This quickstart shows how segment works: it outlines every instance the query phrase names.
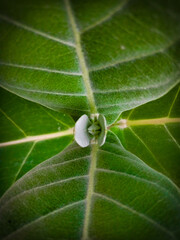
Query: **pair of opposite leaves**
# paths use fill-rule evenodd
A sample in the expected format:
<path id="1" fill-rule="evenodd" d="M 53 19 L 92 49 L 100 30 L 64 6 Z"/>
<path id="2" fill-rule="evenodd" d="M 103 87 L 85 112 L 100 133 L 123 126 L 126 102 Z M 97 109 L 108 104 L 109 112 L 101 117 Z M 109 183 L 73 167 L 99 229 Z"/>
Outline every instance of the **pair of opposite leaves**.
<path id="1" fill-rule="evenodd" d="M 101 114 L 92 114 L 90 117 L 90 118 L 85 114 L 78 119 L 75 125 L 75 139 L 78 144 L 82 147 L 86 147 L 92 143 L 96 143 L 100 146 L 101 146 L 105 143 L 106 135 L 106 121 L 105 117 Z"/>

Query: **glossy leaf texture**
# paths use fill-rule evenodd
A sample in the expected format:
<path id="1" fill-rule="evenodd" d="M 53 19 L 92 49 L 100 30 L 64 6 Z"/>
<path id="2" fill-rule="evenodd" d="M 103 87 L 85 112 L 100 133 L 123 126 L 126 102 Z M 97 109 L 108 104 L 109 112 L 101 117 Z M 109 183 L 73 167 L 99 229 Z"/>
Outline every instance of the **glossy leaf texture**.
<path id="1" fill-rule="evenodd" d="M 74 121 L 67 115 L 50 110 L 38 104 L 32 103 L 2 89 L 0 89 L 0 183 L 0 195 L 14 183 L 19 178 L 38 164 L 60 152 L 69 144 L 70 144 L 73 138 L 73 131 Z"/>
<path id="2" fill-rule="evenodd" d="M 29 0 L 25 2 L 21 0 L 1 0 L 0 7 L 0 28 L 1 34 L 0 43 L 1 47 L 0 56 L 0 86 L 22 97 L 53 109 L 63 111 L 79 117 L 84 113 L 100 113 L 105 114 L 108 124 L 112 123 L 119 116 L 120 112 L 133 108 L 163 95 L 171 89 L 179 80 L 179 49 L 180 21 L 179 13 L 180 5 L 178 0 L 110 0 L 78 0 L 74 1 L 66 0 Z"/>
<path id="3" fill-rule="evenodd" d="M 166 177 L 149 167 L 137 157 L 123 148 L 116 136 L 109 132 L 107 140 L 104 146 L 99 149 L 96 144 L 86 148 L 82 148 L 74 144 L 68 147 L 65 151 L 50 159 L 45 161 L 29 172 L 15 183 L 6 193 L 1 199 L 0 218 L 1 225 L 0 236 L 4 239 L 93 239 L 163 239 L 178 239 L 180 218 L 180 193 L 176 186 Z"/>
<path id="4" fill-rule="evenodd" d="M 166 175 L 178 185 L 180 186 L 180 86 L 178 85 L 167 94 L 161 98 L 155 101 L 146 104 L 127 112 L 123 113 L 120 118 L 126 119 L 126 124 L 125 128 L 121 129 L 119 124 L 123 121 L 121 119 L 119 123 L 117 121 L 117 126 L 111 129 L 120 139 L 126 149 L 133 153 L 140 158 L 151 167 L 162 173 Z"/>

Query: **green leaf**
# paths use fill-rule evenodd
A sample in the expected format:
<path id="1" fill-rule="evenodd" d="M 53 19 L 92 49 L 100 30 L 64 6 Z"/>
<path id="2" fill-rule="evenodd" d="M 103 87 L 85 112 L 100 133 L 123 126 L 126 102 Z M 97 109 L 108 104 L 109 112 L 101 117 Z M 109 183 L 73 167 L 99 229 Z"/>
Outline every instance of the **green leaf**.
<path id="1" fill-rule="evenodd" d="M 126 149 L 133 153 L 140 158 L 151 167 L 161 172 L 166 175 L 176 183 L 180 186 L 180 166 L 179 162 L 180 158 L 180 93 L 180 88 L 178 85 L 166 95 L 158 100 L 148 103 L 132 110 L 122 114 L 121 118 L 124 119 L 117 122 L 117 127 L 111 129 L 118 135 Z M 120 128 L 122 123 L 123 123 L 123 128 Z"/>
<path id="2" fill-rule="evenodd" d="M 18 97 L 0 88 L 0 154 L 1 158 L 0 163 L 0 195 L 19 178 L 31 169 L 43 161 L 60 152 L 72 141 L 72 138 L 74 122 L 68 115 L 58 113 Z"/>
<path id="3" fill-rule="evenodd" d="M 77 144 L 73 144 L 64 151 L 56 156 L 43 162 L 20 179 L 8 190 L 1 200 L 0 217 L 1 227 L 0 234 L 1 238 L 9 239 L 82 239 L 154 239 L 161 240 L 178 239 L 179 232 L 180 212 L 180 193 L 176 186 L 166 177 L 149 167 L 138 158 L 123 148 L 118 141 L 117 137 L 110 133 L 106 142 L 101 148 L 94 144 L 90 147 L 84 148 L 80 148 Z"/>
<path id="4" fill-rule="evenodd" d="M 120 112 L 130 109 L 157 98 L 169 91 L 179 80 L 179 42 L 180 28 L 179 13 L 180 5 L 178 0 L 165 1 L 161 0 L 139 0 L 135 1 L 121 0 L 76 1 L 64 0 L 33 0 L 24 2 L 24 0 L 1 0 L 0 7 L 0 28 L 1 34 L 0 45 L 3 46 L 0 52 L 0 86 L 22 97 L 41 104 L 55 110 L 63 111 L 79 117 L 85 113 L 101 113 L 105 115 L 109 125 L 118 117 Z"/>
<path id="5" fill-rule="evenodd" d="M 180 46 L 180 2 L 176 0 L 59 0 L 0 0 L 0 86 L 4 89 L 0 89 L 0 182 L 0 194 L 3 194 L 0 201 L 0 239 L 39 240 L 59 239 L 136 240 L 167 240 L 180 238 L 180 191 L 176 184 L 180 184 L 179 151 L 179 121 L 178 88 L 174 88 L 180 81 Z M 74 122 L 69 116 L 59 112 L 65 112 L 77 119 L 85 114 L 89 117 L 97 114 L 104 115 L 107 121 L 108 128 L 114 131 L 116 135 L 109 130 L 105 144 L 101 147 L 95 144 L 82 149 L 74 143 L 62 151 L 72 140 Z M 106 136 L 106 120 L 102 117 L 99 124 L 94 124 L 88 131 L 98 136 L 99 145 L 104 143 Z M 82 132 L 78 132 L 78 138 L 85 147 L 84 139 L 89 143 L 87 138 L 82 139 Z M 88 125 L 87 117 L 83 125 Z M 114 127 L 118 124 L 122 128 Z"/>

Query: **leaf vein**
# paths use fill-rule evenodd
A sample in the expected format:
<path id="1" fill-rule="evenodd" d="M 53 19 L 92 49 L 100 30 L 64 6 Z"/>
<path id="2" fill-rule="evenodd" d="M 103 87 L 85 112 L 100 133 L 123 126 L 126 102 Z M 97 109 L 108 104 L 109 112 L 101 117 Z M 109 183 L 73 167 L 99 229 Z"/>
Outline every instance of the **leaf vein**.
<path id="1" fill-rule="evenodd" d="M 151 57 L 155 55 L 160 53 L 164 53 L 165 51 L 176 43 L 179 38 L 175 40 L 170 43 L 166 46 L 164 48 L 158 49 L 149 53 L 148 51 L 148 53 L 144 53 L 137 56 L 130 57 L 125 59 L 121 59 L 113 62 L 111 63 L 104 64 L 101 66 L 95 66 L 90 68 L 90 72 L 98 71 L 103 70 L 105 70 L 112 67 L 116 67 L 116 65 L 122 64 L 128 62 L 130 62 L 142 59 L 143 58 Z"/>
<path id="2" fill-rule="evenodd" d="M 148 90 L 156 88 L 161 87 L 170 83 L 171 81 L 172 83 L 172 79 L 168 79 L 167 81 L 159 82 L 161 83 L 157 84 L 141 87 L 135 88 L 136 87 L 132 88 L 124 88 L 124 89 L 122 88 L 118 90 L 119 89 L 108 89 L 107 91 L 103 90 L 94 90 L 94 93 L 102 94 L 111 93 L 116 93 L 116 92 L 118 93 L 131 91 Z"/>
<path id="3" fill-rule="evenodd" d="M 169 130 L 165 124 L 164 123 L 164 128 L 165 128 L 168 134 L 172 139 L 175 144 L 176 144 L 179 149 L 180 149 L 180 145 L 178 143 Z"/>
<path id="4" fill-rule="evenodd" d="M 12 183 L 13 184 L 16 180 L 25 163 L 31 154 L 35 146 L 36 142 L 33 142 L 32 147 L 31 145 L 30 149 L 22 162 L 16 174 Z"/>
<path id="5" fill-rule="evenodd" d="M 28 142 L 32 142 L 36 141 L 36 142 L 40 141 L 44 141 L 50 139 L 56 138 L 68 135 L 72 135 L 73 133 L 73 128 L 60 132 L 52 133 L 40 135 L 32 136 L 28 136 L 24 138 L 11 141 L 7 142 L 0 143 L 0 147 L 4 147 L 12 145 L 20 144 Z"/>
<path id="6" fill-rule="evenodd" d="M 127 177 L 137 179 L 135 180 L 139 181 L 149 184 L 154 185 L 157 189 L 161 189 L 163 192 L 167 192 L 171 197 L 171 198 L 177 202 L 177 200 L 172 193 L 170 193 L 164 186 L 163 188 L 160 184 L 159 185 L 157 181 L 155 182 L 149 180 L 135 175 L 124 172 L 121 172 L 113 170 L 105 169 L 101 168 L 97 168 L 98 173 L 99 172 L 103 172 L 107 173 L 120 175 L 125 176 Z"/>
<path id="7" fill-rule="evenodd" d="M 86 28 L 82 29 L 81 33 L 83 33 L 92 29 L 104 23 L 105 22 L 106 22 L 112 18 L 116 13 L 120 11 L 128 4 L 129 0 L 125 0 L 123 1 L 117 6 L 108 13 L 107 15 L 100 19 L 96 22 L 91 25 L 87 26 Z"/>
<path id="8" fill-rule="evenodd" d="M 89 71 L 87 67 L 83 50 L 81 44 L 81 38 L 80 33 L 77 27 L 73 13 L 72 8 L 71 10 L 71 5 L 69 0 L 64 0 L 67 11 L 69 18 L 70 23 L 74 34 L 76 51 L 78 57 L 83 79 L 87 94 L 87 97 L 91 111 L 91 113 L 96 113 L 97 111 L 96 107 L 93 93 L 89 76 Z"/>
<path id="9" fill-rule="evenodd" d="M 180 87 L 179 87 L 175 96 L 171 105 L 168 113 L 168 118 L 170 115 L 172 110 L 178 96 L 180 89 Z"/>
<path id="10" fill-rule="evenodd" d="M 159 223 L 154 220 L 148 216 L 144 215 L 146 214 L 141 213 L 130 207 L 121 203 L 120 202 L 113 199 L 109 197 L 108 197 L 105 195 L 97 193 L 94 193 L 95 195 L 96 196 L 107 201 L 115 204 L 121 208 L 123 208 L 127 210 L 135 215 L 137 215 L 141 218 L 145 220 L 153 225 L 157 228 L 169 235 L 172 239 L 176 239 L 172 232 L 167 229 Z"/>
<path id="11" fill-rule="evenodd" d="M 29 223 L 26 224 L 20 228 L 11 233 L 4 238 L 3 238 L 4 240 L 9 239 L 13 239 L 13 236 L 19 233 L 33 224 L 41 221 L 46 218 L 48 218 L 48 217 L 60 212 L 65 211 L 72 207 L 74 207 L 80 204 L 85 202 L 84 198 L 83 200 L 78 201 L 67 205 L 61 208 L 55 210 L 49 213 L 38 218 L 34 220 Z"/>
<path id="12" fill-rule="evenodd" d="M 45 189 L 52 186 L 56 185 L 60 186 L 61 184 L 75 180 L 83 179 L 88 178 L 88 175 L 80 175 L 82 176 L 77 176 L 66 179 L 61 180 L 52 182 L 47 184 L 42 185 L 35 187 L 33 187 L 27 190 L 25 190 L 21 192 L 9 199 L 8 200 L 8 201 L 3 204 L 1 202 L 0 210 L 1 212 L 1 208 L 3 210 L 7 205 L 15 200 L 20 198 L 21 197 L 25 194 L 31 194 L 33 192 L 38 192 L 40 190 Z M 18 182 L 15 184 L 18 185 Z"/>
<path id="13" fill-rule="evenodd" d="M 59 70 L 46 68 L 33 66 L 24 65 L 12 63 L 4 62 L 2 62 L 1 60 L 0 65 L 12 67 L 26 69 L 32 70 L 41 71 L 52 73 L 54 73 L 66 75 L 81 76 L 82 76 L 82 73 L 74 72 L 63 71 Z"/>
<path id="14" fill-rule="evenodd" d="M 130 126 L 129 128 L 130 130 L 134 135 L 144 146 L 148 151 L 152 157 L 159 166 L 164 173 L 168 176 L 169 176 L 169 174 L 166 170 L 161 164 L 149 148 L 145 143 L 137 134 Z"/>
<path id="15" fill-rule="evenodd" d="M 66 96 L 75 97 L 73 96 L 78 97 L 86 96 L 86 94 L 84 93 L 72 93 L 60 92 L 56 92 L 41 90 L 34 89 L 24 88 L 18 86 L 12 85 L 5 83 L 3 83 L 4 85 L 9 87 L 15 89 L 22 91 L 30 92 L 35 93 L 46 94 L 53 95 Z"/>
<path id="16" fill-rule="evenodd" d="M 70 163 L 76 162 L 85 158 L 89 158 L 91 157 L 88 155 L 85 156 L 73 159 L 69 159 L 63 162 L 53 164 L 49 165 L 41 166 L 37 168 L 37 169 L 32 172 L 32 174 L 36 173 L 37 172 L 45 169 L 57 167 L 62 166 L 67 164 L 68 165 Z M 88 159 L 84 159 L 86 160 Z"/>
<path id="17" fill-rule="evenodd" d="M 70 46 L 71 47 L 75 47 L 73 43 L 63 40 L 60 39 L 52 36 L 48 34 L 35 29 L 29 26 L 26 26 L 26 25 L 19 22 L 4 15 L 0 14 L 0 19 L 16 26 L 17 27 L 18 27 L 33 33 L 37 35 L 39 35 L 47 39 L 49 39 L 60 43 L 64 45 Z"/>
<path id="18" fill-rule="evenodd" d="M 23 129 L 16 124 L 4 111 L 0 108 L 0 112 L 2 112 L 2 113 L 14 126 L 26 137 L 27 136 Z"/>

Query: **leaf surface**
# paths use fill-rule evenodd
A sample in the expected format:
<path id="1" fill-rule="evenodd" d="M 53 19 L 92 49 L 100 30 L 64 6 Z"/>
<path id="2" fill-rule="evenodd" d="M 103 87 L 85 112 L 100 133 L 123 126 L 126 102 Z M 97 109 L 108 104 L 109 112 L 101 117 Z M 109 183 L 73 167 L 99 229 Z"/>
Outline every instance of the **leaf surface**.
<path id="1" fill-rule="evenodd" d="M 55 112 L 41 106 L 18 97 L 13 94 L 8 92 L 3 89 L 0 89 L 0 154 L 1 158 L 0 163 L 0 195 L 19 178 L 31 169 L 40 163 L 63 150 L 72 140 L 74 121 L 67 115 Z"/>
<path id="2" fill-rule="evenodd" d="M 180 6 L 179 1 L 145 0 L 112 0 L 96 1 L 44 0 L 33 0 L 24 2 L 23 0 L 11 1 L 2 0 L 0 7 L 0 24 L 1 36 L 0 43 L 2 47 L 0 54 L 0 83 L 2 87 L 25 98 L 56 110 L 60 110 L 79 117 L 83 114 L 99 112 L 106 115 L 108 123 L 112 123 L 118 116 L 120 112 L 133 108 L 163 95 L 179 81 L 179 41 L 180 29 L 179 12 Z"/>
<path id="3" fill-rule="evenodd" d="M 0 201 L 0 239 L 11 239 L 42 240 L 56 239 L 139 240 L 167 240 L 180 238 L 180 191 L 176 185 L 179 181 L 179 127 L 178 88 L 173 88 L 179 81 L 179 65 L 180 5 L 178 0 L 85 0 L 16 0 L 0 0 L 0 7 L 0 84 L 1 88 L 0 93 L 0 152 L 1 156 L 0 167 L 1 194 L 4 193 Z M 74 122 L 69 116 L 55 111 L 68 113 L 77 118 L 84 114 L 100 113 L 105 115 L 108 125 L 113 124 L 120 114 L 133 108 L 127 121 L 128 112 L 123 113 L 126 122 L 119 121 L 129 127 L 122 130 L 116 127 L 112 129 L 117 136 L 109 130 L 106 142 L 101 148 L 93 144 L 86 148 L 81 148 L 74 143 L 62 151 L 72 140 Z"/>
<path id="4" fill-rule="evenodd" d="M 180 104 L 180 86 L 178 85 L 167 94 L 161 98 L 155 101 L 146 104 L 127 112 L 124 113 L 119 117 L 127 120 L 121 120 L 117 123 L 117 127 L 111 129 L 121 140 L 126 149 L 133 153 L 140 158 L 150 166 L 166 175 L 173 180 L 176 184 L 180 186 L 180 112 L 179 108 Z M 120 126 L 123 121 L 125 121 L 126 127 L 121 129 Z"/>
<path id="5" fill-rule="evenodd" d="M 110 133 L 104 146 L 99 149 L 96 144 L 86 148 L 81 148 L 74 143 L 57 156 L 43 162 L 20 179 L 8 190 L 1 200 L 0 216 L 1 226 L 1 237 L 8 239 L 89 239 L 174 239 L 178 238 L 178 231 L 180 219 L 180 194 L 178 189 L 168 178 L 157 172 L 149 167 L 138 158 L 124 149 L 118 141 L 117 137 Z"/>

